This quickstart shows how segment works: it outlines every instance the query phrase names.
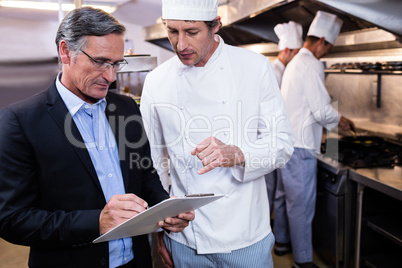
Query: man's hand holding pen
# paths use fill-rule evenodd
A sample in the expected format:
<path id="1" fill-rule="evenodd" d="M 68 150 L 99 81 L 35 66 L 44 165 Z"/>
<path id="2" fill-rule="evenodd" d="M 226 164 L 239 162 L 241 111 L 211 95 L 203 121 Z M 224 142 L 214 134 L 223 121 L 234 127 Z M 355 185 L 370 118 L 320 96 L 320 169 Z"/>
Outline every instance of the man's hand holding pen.
<path id="1" fill-rule="evenodd" d="M 120 195 L 116 195 L 112 196 L 101 212 L 99 220 L 100 231 L 101 235 L 105 233 L 136 215 L 144 211 L 148 206 L 147 202 L 137 196 L 133 194 L 124 194 Z"/>
<path id="2" fill-rule="evenodd" d="M 104 234 L 118 225 L 128 220 L 138 214 L 148 209 L 148 205 L 146 201 L 137 196 L 133 194 L 126 194 L 122 195 L 114 195 L 109 201 L 101 212 L 99 220 L 100 227 L 100 233 Z M 167 218 L 163 221 L 159 221 L 158 225 L 168 231 L 175 232 L 180 232 L 184 230 L 184 228 L 188 226 L 190 221 L 194 220 L 195 216 L 194 211 L 182 213 L 175 217 L 171 217 Z"/>

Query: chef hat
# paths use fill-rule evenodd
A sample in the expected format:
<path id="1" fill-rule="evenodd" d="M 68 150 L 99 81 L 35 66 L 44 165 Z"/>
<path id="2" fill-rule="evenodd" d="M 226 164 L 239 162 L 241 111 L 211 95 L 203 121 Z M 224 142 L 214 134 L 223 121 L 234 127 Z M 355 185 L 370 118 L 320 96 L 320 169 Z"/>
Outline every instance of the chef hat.
<path id="1" fill-rule="evenodd" d="M 324 37 L 326 41 L 333 45 L 338 36 L 343 23 L 343 21 L 333 14 L 322 11 L 317 11 L 316 15 L 313 21 L 310 26 L 307 36 L 314 36 L 319 38 Z"/>
<path id="2" fill-rule="evenodd" d="M 165 19 L 180 20 L 203 21 L 210 21 L 214 20 L 217 16 L 218 0 L 162 0 L 162 18 Z"/>
<path id="3" fill-rule="evenodd" d="M 274 30 L 279 39 L 278 47 L 279 51 L 283 51 L 286 47 L 290 49 L 297 49 L 302 47 L 303 45 L 302 34 L 302 27 L 300 24 L 293 21 L 289 21 L 288 23 L 278 24 L 274 27 Z"/>

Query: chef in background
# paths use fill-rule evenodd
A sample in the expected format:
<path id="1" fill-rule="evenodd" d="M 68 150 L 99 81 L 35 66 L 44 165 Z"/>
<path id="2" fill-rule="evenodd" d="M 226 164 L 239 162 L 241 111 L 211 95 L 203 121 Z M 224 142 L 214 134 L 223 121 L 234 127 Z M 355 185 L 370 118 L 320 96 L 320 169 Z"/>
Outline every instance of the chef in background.
<path id="1" fill-rule="evenodd" d="M 273 63 L 273 68 L 279 87 L 281 87 L 283 74 L 287 65 L 299 51 L 303 47 L 302 31 L 303 33 L 302 27 L 300 24 L 293 21 L 289 21 L 288 23 L 277 24 L 274 28 L 274 30 L 279 39 L 278 46 L 279 53 L 277 58 Z"/>
<path id="2" fill-rule="evenodd" d="M 313 264 L 312 235 L 312 222 L 314 214 L 316 197 L 316 184 L 317 164 L 316 153 L 320 153 L 320 146 L 323 127 L 330 130 L 337 126 L 345 130 L 355 129 L 353 122 L 343 116 L 330 105 L 331 99 L 325 87 L 324 67 L 319 59 L 327 55 L 334 44 L 343 23 L 337 16 L 323 11 L 318 11 L 310 27 L 303 47 L 287 66 L 284 73 L 281 90 L 296 139 L 294 152 L 289 162 L 282 168 L 277 171 L 279 172 L 274 209 L 274 232 L 276 239 L 275 251 L 285 254 L 293 251 L 294 262 L 293 267 L 317 267 Z"/>
<path id="3" fill-rule="evenodd" d="M 278 46 L 279 53 L 277 58 L 273 63 L 272 67 L 279 86 L 281 86 L 282 78 L 284 71 L 286 66 L 298 52 L 303 45 L 302 34 L 302 26 L 294 21 L 290 21 L 287 23 L 277 24 L 274 28 L 274 30 L 279 39 Z M 268 196 L 270 209 L 270 213 L 273 214 L 273 206 L 277 181 L 277 170 L 275 170 L 265 175 L 265 178 Z"/>

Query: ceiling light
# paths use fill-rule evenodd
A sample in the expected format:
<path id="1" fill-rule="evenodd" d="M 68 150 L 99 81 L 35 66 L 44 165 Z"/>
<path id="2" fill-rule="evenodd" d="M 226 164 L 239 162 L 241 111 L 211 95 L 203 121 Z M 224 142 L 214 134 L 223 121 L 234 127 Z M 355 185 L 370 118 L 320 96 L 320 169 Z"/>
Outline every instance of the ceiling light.
<path id="1" fill-rule="evenodd" d="M 3 7 L 22 8 L 29 9 L 52 10 L 56 11 L 60 9 L 60 6 L 58 2 L 54 2 L 34 1 L 30 1 L 8 0 L 0 0 L 0 6 Z M 92 7 L 101 9 L 109 13 L 115 12 L 116 8 L 115 6 L 97 5 L 92 5 L 84 4 L 81 6 L 90 6 Z M 61 7 L 63 11 L 69 11 L 74 9 L 75 5 L 72 3 L 61 3 Z"/>

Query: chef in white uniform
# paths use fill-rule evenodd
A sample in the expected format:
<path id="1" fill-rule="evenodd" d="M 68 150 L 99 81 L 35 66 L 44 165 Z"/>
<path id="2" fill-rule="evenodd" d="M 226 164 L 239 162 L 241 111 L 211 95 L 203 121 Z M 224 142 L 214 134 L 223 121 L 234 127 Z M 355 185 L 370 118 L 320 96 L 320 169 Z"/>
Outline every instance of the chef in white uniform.
<path id="1" fill-rule="evenodd" d="M 160 248 L 165 262 L 176 267 L 273 267 L 271 252 L 274 243 L 269 214 L 261 212 L 269 210 L 264 175 L 273 170 L 284 165 L 292 155 L 294 140 L 284 104 L 269 60 L 260 54 L 244 49 L 227 45 L 221 37 L 216 35 L 221 23 L 217 12 L 218 0 L 189 1 L 185 0 L 162 0 L 162 14 L 168 33 L 168 37 L 177 55 L 160 65 L 147 75 L 141 99 L 141 110 L 150 142 L 154 164 L 166 186 L 171 182 L 170 195 L 181 196 L 188 194 L 210 193 L 226 196 L 197 210 L 193 224 L 177 235 L 172 232 L 164 234 L 163 241 L 167 249 Z"/>
<path id="2" fill-rule="evenodd" d="M 290 61 L 298 52 L 303 45 L 302 34 L 302 27 L 300 24 L 293 21 L 289 21 L 288 23 L 277 24 L 274 28 L 274 30 L 279 39 L 278 46 L 279 53 L 277 58 L 273 63 L 272 67 L 279 86 L 281 88 L 282 77 L 286 66 Z M 265 175 L 266 184 L 269 202 L 270 210 L 271 216 L 273 212 L 273 206 L 275 194 L 276 185 L 277 181 L 277 170 Z"/>
<path id="3" fill-rule="evenodd" d="M 278 46 L 279 51 L 278 56 L 273 63 L 273 69 L 280 88 L 281 87 L 282 79 L 283 74 L 286 66 L 298 52 L 302 48 L 303 44 L 302 34 L 303 32 L 301 24 L 297 23 L 293 21 L 289 21 L 288 23 L 277 24 L 274 28 L 275 33 L 279 39 Z"/>
<path id="4" fill-rule="evenodd" d="M 292 267 L 314 267 L 312 249 L 312 222 L 314 214 L 316 195 L 316 183 L 317 163 L 316 154 L 319 154 L 323 127 L 330 130 L 339 125 L 342 129 L 347 130 L 354 128 L 353 122 L 339 114 L 330 104 L 331 99 L 325 87 L 324 69 L 323 64 L 319 59 L 325 56 L 333 46 L 342 26 L 342 21 L 334 15 L 323 11 L 318 11 L 310 27 L 303 47 L 287 66 L 284 73 L 281 90 L 295 136 L 295 150 L 291 159 L 279 172 L 274 209 L 274 233 L 276 237 L 275 250 L 285 253 L 292 251 L 295 263 Z"/>

